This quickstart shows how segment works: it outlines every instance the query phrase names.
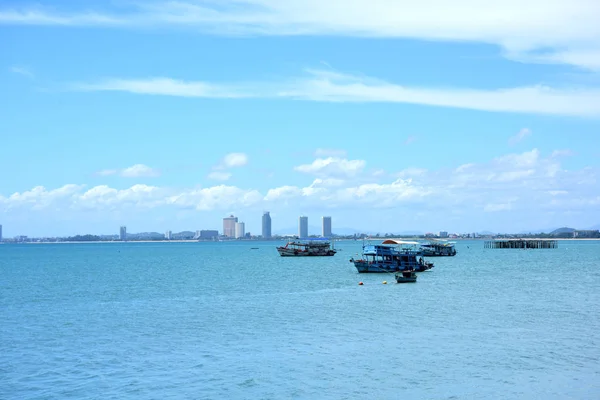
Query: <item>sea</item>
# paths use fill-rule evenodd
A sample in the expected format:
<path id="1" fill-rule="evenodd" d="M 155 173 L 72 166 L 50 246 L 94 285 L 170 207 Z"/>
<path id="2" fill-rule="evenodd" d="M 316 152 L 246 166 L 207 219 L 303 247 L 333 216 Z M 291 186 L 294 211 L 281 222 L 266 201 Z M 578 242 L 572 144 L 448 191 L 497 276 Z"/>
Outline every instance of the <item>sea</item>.
<path id="1" fill-rule="evenodd" d="M 560 241 L 557 249 L 526 250 L 484 249 L 484 241 L 458 241 L 456 257 L 429 258 L 436 267 L 419 275 L 416 284 L 396 284 L 392 274 L 358 274 L 349 259 L 361 252 L 362 241 L 335 241 L 338 252 L 334 257 L 281 258 L 275 249 L 281 242 L 17 244 L 0 244 L 0 399 L 474 399 L 600 399 L 600 241 Z"/>

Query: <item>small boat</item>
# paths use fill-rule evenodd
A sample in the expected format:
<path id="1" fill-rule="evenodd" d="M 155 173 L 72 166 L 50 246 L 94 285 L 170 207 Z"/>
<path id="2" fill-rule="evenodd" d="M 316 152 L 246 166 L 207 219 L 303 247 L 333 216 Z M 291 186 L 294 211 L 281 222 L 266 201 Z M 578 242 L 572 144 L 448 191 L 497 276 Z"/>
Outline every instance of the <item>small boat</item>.
<path id="1" fill-rule="evenodd" d="M 414 270 L 406 270 L 399 272 L 395 273 L 395 278 L 398 284 L 399 283 L 415 283 L 417 280 L 417 275 Z"/>
<path id="2" fill-rule="evenodd" d="M 449 242 L 445 240 L 433 239 L 428 242 L 420 245 L 420 248 L 423 253 L 423 256 L 427 257 L 446 256 L 456 256 L 456 250 L 454 246 L 455 242 Z"/>
<path id="3" fill-rule="evenodd" d="M 335 255 L 337 251 L 332 246 L 329 240 L 325 239 L 309 238 L 311 239 L 295 240 L 290 241 L 284 246 L 277 247 L 277 250 L 282 257 L 320 256 L 331 256 Z"/>
<path id="4" fill-rule="evenodd" d="M 415 247 L 420 244 L 417 242 L 388 239 L 377 245 L 371 245 L 363 246 L 362 258 L 358 259 L 351 258 L 349 262 L 352 262 L 359 273 L 371 273 L 400 272 L 406 270 L 412 270 L 418 272 L 422 272 L 433 268 L 433 263 L 424 261 L 420 250 Z"/>

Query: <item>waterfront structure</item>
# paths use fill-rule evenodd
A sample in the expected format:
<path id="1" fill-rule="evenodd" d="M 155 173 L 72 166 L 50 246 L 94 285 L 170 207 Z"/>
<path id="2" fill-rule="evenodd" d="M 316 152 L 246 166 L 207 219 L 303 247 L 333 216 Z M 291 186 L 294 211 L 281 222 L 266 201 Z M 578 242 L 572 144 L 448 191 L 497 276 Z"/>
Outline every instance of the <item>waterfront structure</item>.
<path id="1" fill-rule="evenodd" d="M 322 219 L 322 237 L 328 238 L 332 236 L 332 221 L 331 216 L 323 216 Z"/>
<path id="2" fill-rule="evenodd" d="M 2 242 L 2 226 L 0 223 L 0 242 Z"/>
<path id="3" fill-rule="evenodd" d="M 558 247 L 558 241 L 554 240 L 542 239 L 498 239 L 484 242 L 484 248 L 493 249 L 549 249 Z"/>
<path id="4" fill-rule="evenodd" d="M 298 235 L 300 238 L 304 238 L 308 237 L 308 217 L 306 216 L 300 216 L 299 219 L 299 226 Z"/>
<path id="5" fill-rule="evenodd" d="M 171 240 L 172 238 L 172 234 L 171 230 L 167 230 L 165 234 L 165 239 L 167 240 Z"/>
<path id="6" fill-rule="evenodd" d="M 448 236 L 448 232 L 446 231 L 440 231 L 438 236 L 441 238 L 447 238 Z"/>
<path id="7" fill-rule="evenodd" d="M 127 237 L 127 231 L 126 226 L 121 226 L 120 228 L 119 239 L 122 241 L 126 241 Z"/>
<path id="8" fill-rule="evenodd" d="M 223 218 L 223 235 L 227 237 L 234 238 L 235 236 L 235 225 L 238 221 L 238 218 L 233 216 L 234 215 L 231 215 L 228 217 Z"/>
<path id="9" fill-rule="evenodd" d="M 243 222 L 236 222 L 235 225 L 235 238 L 238 239 L 243 238 L 245 235 L 245 223 Z"/>
<path id="10" fill-rule="evenodd" d="M 268 239 L 272 237 L 271 222 L 270 212 L 266 211 L 263 213 L 262 220 L 262 237 Z"/>

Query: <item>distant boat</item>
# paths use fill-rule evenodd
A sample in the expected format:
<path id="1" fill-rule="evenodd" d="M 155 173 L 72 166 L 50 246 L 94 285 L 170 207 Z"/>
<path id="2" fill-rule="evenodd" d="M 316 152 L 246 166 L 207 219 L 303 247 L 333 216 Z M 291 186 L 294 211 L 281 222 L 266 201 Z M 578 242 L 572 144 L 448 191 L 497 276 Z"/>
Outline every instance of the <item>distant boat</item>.
<path id="1" fill-rule="evenodd" d="M 428 257 L 445 256 L 456 256 L 456 250 L 454 246 L 455 242 L 449 242 L 445 240 L 439 240 L 433 239 L 428 242 L 420 245 L 420 248 L 424 256 Z"/>
<path id="2" fill-rule="evenodd" d="M 251 250 L 260 249 L 257 247 L 252 247 Z"/>
<path id="3" fill-rule="evenodd" d="M 358 259 L 351 258 L 349 262 L 352 262 L 359 273 L 373 273 L 400 272 L 408 270 L 419 272 L 425 271 L 433 268 L 433 263 L 424 261 L 421 256 L 422 252 L 416 248 L 419 244 L 418 242 L 396 240 L 388 239 L 377 245 L 369 245 L 363 246 L 362 258 Z"/>
<path id="4" fill-rule="evenodd" d="M 319 256 L 331 256 L 335 255 L 337 251 L 332 246 L 330 241 L 326 239 L 311 239 L 295 240 L 290 241 L 284 246 L 277 247 L 277 250 L 282 257 Z"/>

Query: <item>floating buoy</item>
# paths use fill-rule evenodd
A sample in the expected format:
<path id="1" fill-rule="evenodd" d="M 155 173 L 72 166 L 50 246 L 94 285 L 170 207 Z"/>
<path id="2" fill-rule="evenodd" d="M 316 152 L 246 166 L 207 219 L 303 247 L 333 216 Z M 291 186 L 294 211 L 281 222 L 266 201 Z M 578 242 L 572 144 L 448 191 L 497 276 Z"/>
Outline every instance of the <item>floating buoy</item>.
<path id="1" fill-rule="evenodd" d="M 363 282 L 359 282 L 358 285 L 363 285 Z"/>
<path id="2" fill-rule="evenodd" d="M 387 284 L 387 281 L 383 281 L 383 284 Z"/>

